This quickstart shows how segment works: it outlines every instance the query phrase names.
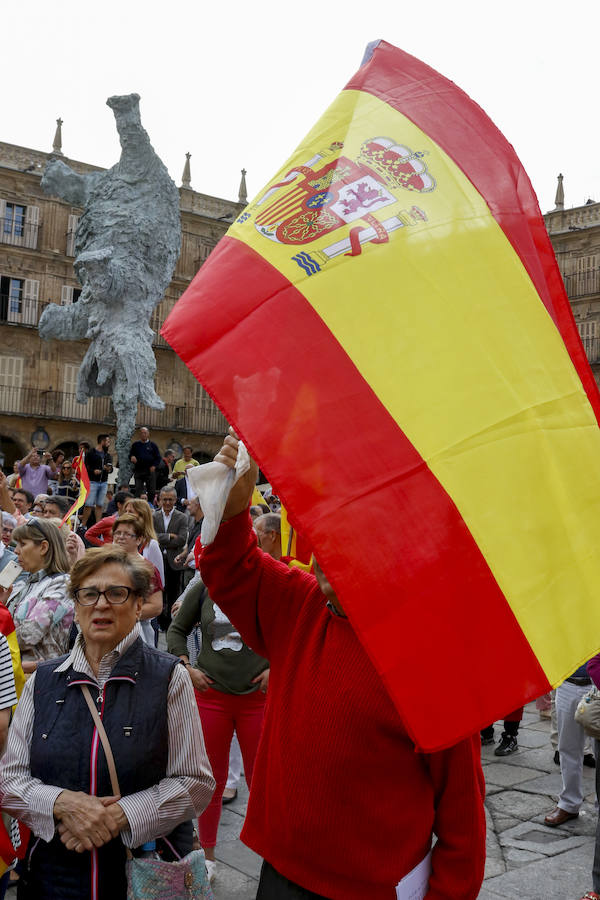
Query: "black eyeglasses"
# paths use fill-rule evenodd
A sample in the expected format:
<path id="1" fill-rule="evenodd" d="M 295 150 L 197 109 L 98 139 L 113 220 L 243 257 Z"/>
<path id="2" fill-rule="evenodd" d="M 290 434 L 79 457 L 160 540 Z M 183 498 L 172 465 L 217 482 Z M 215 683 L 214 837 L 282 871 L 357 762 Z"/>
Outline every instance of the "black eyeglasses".
<path id="1" fill-rule="evenodd" d="M 133 590 L 132 588 L 125 586 L 109 586 L 103 592 L 93 587 L 86 587 L 77 589 L 73 591 L 73 595 L 76 601 L 82 606 L 92 606 L 96 604 L 101 596 L 104 596 L 107 602 L 111 605 L 120 605 L 126 602 Z"/>

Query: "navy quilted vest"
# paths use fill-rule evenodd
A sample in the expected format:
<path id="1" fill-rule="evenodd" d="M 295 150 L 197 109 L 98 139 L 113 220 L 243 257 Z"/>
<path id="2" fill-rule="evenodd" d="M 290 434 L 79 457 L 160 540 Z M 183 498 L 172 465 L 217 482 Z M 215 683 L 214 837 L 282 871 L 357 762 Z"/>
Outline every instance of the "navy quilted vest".
<path id="1" fill-rule="evenodd" d="M 98 705 L 114 756 L 122 795 L 128 795 L 150 787 L 165 777 L 168 754 L 167 694 L 171 673 L 178 660 L 171 655 L 157 651 L 138 639 L 119 659 L 104 687 L 103 698 L 90 678 L 71 669 L 58 673 L 54 671 L 66 657 L 41 663 L 36 672 L 34 697 L 35 709 L 31 754 L 31 774 L 46 783 L 101 796 L 113 795 L 103 748 L 98 741 L 97 760 L 92 755 L 92 740 L 95 728 L 79 684 L 88 683 L 93 700 L 99 698 Z M 116 839 L 96 851 L 79 854 L 66 850 L 57 835 L 49 845 L 32 836 L 24 876 L 17 895 L 25 900 L 122 900 L 126 898 L 125 851 L 121 839 Z M 192 826 L 188 821 L 176 829 L 168 838 L 182 856 L 191 850 Z"/>

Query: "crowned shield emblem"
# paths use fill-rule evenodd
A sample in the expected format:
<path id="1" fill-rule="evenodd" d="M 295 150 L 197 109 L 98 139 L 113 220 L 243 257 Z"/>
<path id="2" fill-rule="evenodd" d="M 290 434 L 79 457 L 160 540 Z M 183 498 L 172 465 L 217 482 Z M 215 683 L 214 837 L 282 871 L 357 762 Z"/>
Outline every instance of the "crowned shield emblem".
<path id="1" fill-rule="evenodd" d="M 344 226 L 362 219 L 372 228 L 376 213 L 399 202 L 396 194 L 408 191 L 423 193 L 435 189 L 435 181 L 428 171 L 421 152 L 414 153 L 408 147 L 397 144 L 388 138 L 374 138 L 363 142 L 358 160 L 342 156 L 318 168 L 312 166 L 324 159 L 319 155 L 307 165 L 298 167 L 287 173 L 283 181 L 272 187 L 258 202 L 254 222 L 256 229 L 265 237 L 276 242 L 295 246 L 308 244 Z M 375 227 L 381 239 L 381 228 Z"/>

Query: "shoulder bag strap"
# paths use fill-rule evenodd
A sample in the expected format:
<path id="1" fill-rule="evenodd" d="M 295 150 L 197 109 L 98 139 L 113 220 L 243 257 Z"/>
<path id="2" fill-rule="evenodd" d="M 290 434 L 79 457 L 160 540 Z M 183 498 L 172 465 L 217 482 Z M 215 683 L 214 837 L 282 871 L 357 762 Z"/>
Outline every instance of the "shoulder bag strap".
<path id="1" fill-rule="evenodd" d="M 81 689 L 93 719 L 101 742 L 104 750 L 109 771 L 112 790 L 114 795 L 121 795 L 116 768 L 112 751 L 104 726 L 93 701 L 87 685 L 80 685 Z"/>

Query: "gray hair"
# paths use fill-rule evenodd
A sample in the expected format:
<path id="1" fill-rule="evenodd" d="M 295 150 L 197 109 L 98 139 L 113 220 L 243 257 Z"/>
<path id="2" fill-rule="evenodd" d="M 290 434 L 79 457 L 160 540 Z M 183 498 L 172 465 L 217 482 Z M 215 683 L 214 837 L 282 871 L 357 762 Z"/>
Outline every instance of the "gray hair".
<path id="1" fill-rule="evenodd" d="M 281 535 L 281 516 L 278 514 L 272 513 L 268 513 L 258 517 L 253 521 L 255 526 L 259 521 L 264 524 L 265 532 L 274 531 Z"/>

